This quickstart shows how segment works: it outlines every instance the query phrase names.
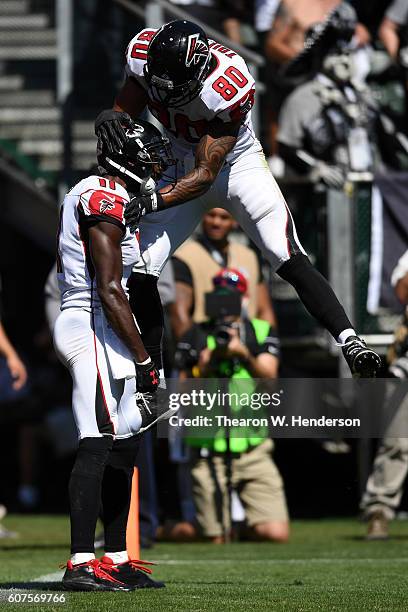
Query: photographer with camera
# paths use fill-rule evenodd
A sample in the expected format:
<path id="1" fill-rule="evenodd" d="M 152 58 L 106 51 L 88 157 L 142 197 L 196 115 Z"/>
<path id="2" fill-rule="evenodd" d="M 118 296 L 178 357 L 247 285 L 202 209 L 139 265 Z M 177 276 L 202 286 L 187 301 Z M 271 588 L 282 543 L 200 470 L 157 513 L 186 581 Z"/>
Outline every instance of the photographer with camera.
<path id="1" fill-rule="evenodd" d="M 247 309 L 249 315 L 265 320 L 276 326 L 276 320 L 266 280 L 263 275 L 262 266 L 254 250 L 236 240 L 232 234 L 237 227 L 237 223 L 228 211 L 219 207 L 208 210 L 203 216 L 200 233 L 193 239 L 188 240 L 178 248 L 172 259 L 176 284 L 176 301 L 170 312 L 173 332 L 178 340 L 194 323 L 203 323 L 206 319 L 204 300 L 206 293 L 212 291 L 212 277 L 223 268 L 234 268 L 243 272 L 248 282 Z"/>
<path id="2" fill-rule="evenodd" d="M 220 430 L 212 440 L 190 438 L 188 442 L 192 449 L 191 468 L 197 525 L 196 535 L 202 535 L 216 544 L 227 540 L 231 531 L 230 500 L 231 488 L 236 491 L 245 511 L 246 524 L 244 537 L 252 539 L 285 542 L 289 536 L 289 522 L 282 479 L 272 459 L 273 442 L 269 437 L 268 427 L 253 429 L 248 427 L 245 437 L 229 437 L 229 432 Z M 267 379 L 276 378 L 279 364 L 279 340 L 269 322 L 257 319 L 250 319 L 245 313 L 247 298 L 247 280 L 238 270 L 224 267 L 213 279 L 214 291 L 206 294 L 206 313 L 209 319 L 204 323 L 194 325 L 178 343 L 177 360 L 182 377 L 220 378 L 229 380 L 230 391 L 235 380 L 260 378 Z"/>

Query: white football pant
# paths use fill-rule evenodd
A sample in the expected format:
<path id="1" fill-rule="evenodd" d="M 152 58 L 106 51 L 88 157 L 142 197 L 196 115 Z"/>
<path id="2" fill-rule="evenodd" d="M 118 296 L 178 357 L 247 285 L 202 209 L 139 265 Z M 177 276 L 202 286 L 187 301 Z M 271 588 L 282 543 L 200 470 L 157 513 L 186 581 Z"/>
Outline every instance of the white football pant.
<path id="1" fill-rule="evenodd" d="M 141 424 L 140 412 L 136 404 L 136 377 L 118 380 L 113 378 L 103 341 L 98 332 L 94 333 L 92 314 L 83 309 L 69 308 L 62 311 L 56 322 L 54 330 L 54 344 L 58 356 L 70 371 L 73 381 L 73 397 L 72 401 L 74 417 L 78 430 L 80 439 L 88 437 L 100 437 L 104 435 L 111 435 L 118 439 L 130 437 L 139 431 Z"/>
<path id="2" fill-rule="evenodd" d="M 132 270 L 158 276 L 167 260 L 174 252 L 192 233 L 206 211 L 215 207 L 220 207 L 229 211 L 261 251 L 265 258 L 275 270 L 297 252 L 306 254 L 298 239 L 294 223 L 284 198 L 266 163 L 265 157 L 259 143 L 255 142 L 251 149 L 231 165 L 226 164 L 207 193 L 198 199 L 173 208 L 146 216 L 140 223 L 140 242 L 141 258 Z M 177 171 L 180 177 L 190 170 L 179 162 Z M 177 158 L 177 150 L 173 150 L 174 154 Z"/>

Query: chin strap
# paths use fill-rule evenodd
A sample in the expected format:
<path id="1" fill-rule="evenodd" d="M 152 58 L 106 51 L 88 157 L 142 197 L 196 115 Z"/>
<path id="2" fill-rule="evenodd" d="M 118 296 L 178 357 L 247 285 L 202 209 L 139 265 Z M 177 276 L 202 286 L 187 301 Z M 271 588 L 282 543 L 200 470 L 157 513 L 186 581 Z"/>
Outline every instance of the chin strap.
<path id="1" fill-rule="evenodd" d="M 153 194 L 156 188 L 156 183 L 151 177 L 147 179 L 142 179 L 132 172 L 119 164 L 108 157 L 106 157 L 106 161 L 116 170 L 123 175 L 127 176 L 141 185 L 140 190 L 140 195 L 149 195 Z"/>

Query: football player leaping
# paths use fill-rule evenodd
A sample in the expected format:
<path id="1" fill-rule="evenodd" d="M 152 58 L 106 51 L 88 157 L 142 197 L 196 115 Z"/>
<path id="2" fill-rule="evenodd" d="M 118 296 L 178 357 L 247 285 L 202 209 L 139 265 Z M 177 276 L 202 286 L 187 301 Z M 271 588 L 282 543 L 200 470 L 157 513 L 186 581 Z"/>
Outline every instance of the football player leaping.
<path id="1" fill-rule="evenodd" d="M 145 575 L 139 562 L 129 561 L 126 549 L 126 529 L 130 500 L 130 487 L 138 441 L 137 434 L 167 415 L 154 408 L 155 401 L 144 402 L 147 393 L 150 401 L 159 384 L 157 369 L 141 340 L 126 294 L 126 283 L 133 266 L 140 256 L 137 238 L 124 224 L 124 211 L 129 202 L 128 190 L 137 191 L 144 186 L 170 162 L 168 144 L 157 128 L 144 121 L 132 122 L 129 117 L 122 117 L 120 125 L 125 136 L 121 153 L 108 153 L 105 145 L 98 146 L 99 175 L 90 176 L 77 184 L 68 192 L 61 207 L 58 243 L 57 269 L 62 302 L 61 311 L 54 328 L 54 343 L 60 359 L 69 368 L 73 381 L 73 412 L 79 435 L 79 446 L 69 485 L 71 532 L 71 556 L 63 580 L 64 587 L 69 590 L 104 591 L 128 591 L 137 588 L 164 586 Z M 94 540 L 101 499 L 103 506 L 105 537 L 105 558 L 95 559 Z"/>
<path id="2" fill-rule="evenodd" d="M 134 268 L 130 281 L 130 300 L 135 292 L 145 297 L 135 307 L 144 342 L 156 364 L 160 364 L 160 345 L 162 329 L 161 307 L 156 288 L 157 279 L 167 259 L 192 232 L 206 209 L 221 206 L 230 211 L 279 275 L 294 286 L 305 306 L 343 347 L 343 353 L 354 376 L 374 377 L 380 366 L 380 359 L 358 336 L 330 286 L 321 274 L 313 267 L 299 241 L 291 214 L 279 189 L 267 166 L 261 146 L 255 136 L 251 121 L 251 108 L 254 102 L 255 83 L 243 59 L 232 50 L 206 37 L 205 32 L 194 23 L 179 20 L 168 23 L 158 30 L 145 28 L 132 39 L 127 49 L 126 80 L 116 98 L 113 110 L 103 111 L 95 121 L 96 134 L 119 151 L 122 147 L 123 132 L 120 126 L 120 118 L 124 112 L 135 118 L 147 107 L 163 126 L 172 141 L 174 154 L 178 160 L 172 182 L 160 182 L 158 191 L 138 195 L 133 199 L 126 218 L 129 225 L 143 216 L 140 226 L 141 240 L 141 258 Z"/>

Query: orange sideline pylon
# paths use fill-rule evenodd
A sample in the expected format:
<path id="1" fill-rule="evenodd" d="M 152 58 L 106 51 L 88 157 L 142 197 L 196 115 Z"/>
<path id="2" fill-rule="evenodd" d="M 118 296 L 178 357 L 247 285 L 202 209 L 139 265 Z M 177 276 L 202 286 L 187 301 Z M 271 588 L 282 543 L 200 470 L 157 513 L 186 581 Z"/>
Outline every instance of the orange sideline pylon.
<path id="1" fill-rule="evenodd" d="M 128 518 L 126 537 L 127 551 L 130 559 L 140 559 L 139 521 L 139 499 L 138 476 L 138 470 L 135 466 L 132 481 L 131 496 L 131 500 Z"/>

